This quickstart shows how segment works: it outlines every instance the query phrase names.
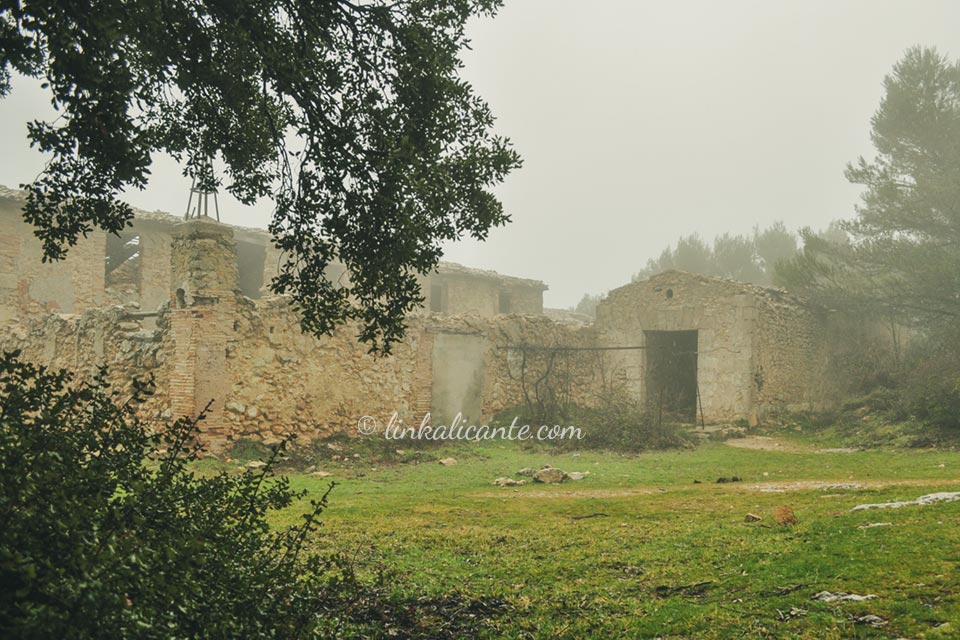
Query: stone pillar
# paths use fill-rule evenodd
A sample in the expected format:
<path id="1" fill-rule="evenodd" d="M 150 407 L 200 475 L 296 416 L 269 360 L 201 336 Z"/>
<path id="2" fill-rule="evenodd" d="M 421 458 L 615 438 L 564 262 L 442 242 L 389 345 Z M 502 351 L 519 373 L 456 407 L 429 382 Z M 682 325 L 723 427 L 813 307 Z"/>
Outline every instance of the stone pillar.
<path id="1" fill-rule="evenodd" d="M 70 271 L 74 293 L 74 306 L 73 313 L 81 313 L 102 306 L 104 300 L 105 282 L 106 232 L 94 231 L 82 238 L 70 249 L 67 257 L 62 266 Z"/>
<path id="2" fill-rule="evenodd" d="M 174 227 L 171 254 L 171 294 L 170 327 L 175 346 L 170 382 L 172 411 L 175 417 L 195 416 L 207 407 L 207 413 L 200 425 L 201 440 L 208 450 L 216 452 L 225 447 L 227 436 L 223 416 L 224 400 L 232 388 L 227 369 L 228 342 L 233 339 L 233 324 L 237 310 L 238 280 L 237 258 L 232 228 L 207 218 L 196 218 Z"/>

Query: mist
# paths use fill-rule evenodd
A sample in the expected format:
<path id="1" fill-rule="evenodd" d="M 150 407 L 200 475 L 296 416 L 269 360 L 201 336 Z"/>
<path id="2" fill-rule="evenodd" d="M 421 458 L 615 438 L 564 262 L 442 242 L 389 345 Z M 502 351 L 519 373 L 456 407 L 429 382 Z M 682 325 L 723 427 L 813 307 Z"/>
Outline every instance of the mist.
<path id="1" fill-rule="evenodd" d="M 947 1 L 766 2 L 746 0 L 719 3 L 700 0 L 667 3 L 620 0 L 587 3 L 568 0 L 512 0 L 494 19 L 475 19 L 471 25 L 472 50 L 464 53 L 464 76 L 490 104 L 497 119 L 496 132 L 512 138 L 525 163 L 496 190 L 513 222 L 492 232 L 485 242 L 466 240 L 446 246 L 446 260 L 547 282 L 546 307 L 570 307 L 586 293 L 599 294 L 621 285 L 680 236 L 696 232 L 708 240 L 723 232 L 746 233 L 782 220 L 791 231 L 852 216 L 860 191 L 843 177 L 845 164 L 871 152 L 869 126 L 891 64 L 913 45 L 933 46 L 955 58 L 960 5 Z M 0 101 L 0 135 L 7 142 L 0 161 L 0 184 L 14 186 L 34 179 L 45 159 L 26 144 L 26 120 L 56 117 L 37 83 L 19 78 L 11 95 Z M 190 185 L 171 158 L 156 158 L 148 189 L 127 194 L 133 206 L 181 215 L 185 210 Z M 268 202 L 247 208 L 221 193 L 223 222 L 265 228 L 272 210 Z"/>

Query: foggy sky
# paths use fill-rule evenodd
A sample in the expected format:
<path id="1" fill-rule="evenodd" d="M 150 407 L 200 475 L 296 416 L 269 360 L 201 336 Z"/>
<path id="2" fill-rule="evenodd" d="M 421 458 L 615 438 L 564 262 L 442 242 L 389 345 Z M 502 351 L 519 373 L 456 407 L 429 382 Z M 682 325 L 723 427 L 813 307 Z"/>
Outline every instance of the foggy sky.
<path id="1" fill-rule="evenodd" d="M 586 293 L 601 293 L 621 285 L 676 238 L 697 231 L 707 240 L 722 232 L 744 233 L 782 219 L 788 228 L 823 227 L 833 219 L 851 216 L 860 191 L 842 176 L 847 162 L 872 153 L 868 125 L 882 95 L 882 78 L 910 45 L 932 45 L 953 59 L 960 56 L 960 3 L 953 0 L 770 1 L 510 0 L 494 20 L 475 20 L 470 29 L 474 50 L 464 53 L 465 75 L 498 115 L 497 132 L 512 138 L 525 163 L 497 190 L 514 222 L 492 232 L 487 243 L 465 241 L 450 245 L 445 259 L 547 282 L 546 306 L 571 307 Z M 44 165 L 42 157 L 26 145 L 26 119 L 51 116 L 47 97 L 31 82 L 19 80 L 10 96 L 0 101 L 0 183 L 11 187 L 32 180 Z M 147 191 L 128 194 L 134 207 L 183 214 L 190 186 L 171 159 L 158 159 Z M 222 220 L 246 226 L 266 226 L 271 211 L 268 203 L 246 209 L 221 194 Z"/>

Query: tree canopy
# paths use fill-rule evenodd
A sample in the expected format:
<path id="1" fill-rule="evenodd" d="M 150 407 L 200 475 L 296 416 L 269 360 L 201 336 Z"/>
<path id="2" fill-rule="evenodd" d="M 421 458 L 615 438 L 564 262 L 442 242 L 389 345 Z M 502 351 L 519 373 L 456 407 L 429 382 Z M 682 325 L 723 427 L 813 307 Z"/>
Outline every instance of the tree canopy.
<path id="1" fill-rule="evenodd" d="M 60 260 L 78 239 L 96 228 L 116 233 L 129 222 L 133 210 L 120 198 L 124 189 L 146 186 L 154 153 L 168 153 L 183 163 L 185 173 L 206 187 L 221 186 L 244 204 L 268 197 L 276 206 L 269 229 L 286 258 L 272 289 L 293 295 L 305 330 L 322 335 L 350 319 L 360 322 L 360 338 L 384 352 L 403 334 L 405 314 L 421 301 L 416 274 L 434 269 L 441 255 L 441 242 L 469 235 L 479 239 L 509 219 L 490 189 L 521 163 L 509 140 L 492 134 L 492 112 L 459 75 L 461 50 L 468 45 L 463 26 L 472 15 L 493 15 L 502 0 L 322 0 L 306 3 L 264 0 L 143 2 L 138 0 L 21 2 L 0 0 L 0 96 L 10 92 L 13 72 L 42 79 L 60 116 L 53 122 L 29 122 L 30 143 L 50 157 L 45 170 L 27 189 L 24 218 L 34 225 L 47 259 Z M 351 287 L 339 289 L 324 276 L 324 268 L 337 259 L 351 271 Z M 224 176 L 212 175 L 211 157 L 225 164 Z"/>
<path id="2" fill-rule="evenodd" d="M 775 267 L 779 262 L 793 258 L 797 251 L 797 237 L 787 229 L 783 222 L 778 221 L 765 229 L 755 228 L 752 235 L 733 235 L 726 233 L 715 238 L 712 245 L 707 244 L 697 233 L 679 239 L 674 247 L 667 247 L 658 258 L 649 260 L 644 269 L 633 276 L 635 281 L 669 269 L 674 269 L 728 278 L 744 282 L 765 285 L 774 283 Z"/>
<path id="3" fill-rule="evenodd" d="M 960 65 L 939 54 L 935 49 L 915 47 L 908 50 L 884 81 L 884 95 L 872 121 L 871 137 L 877 153 L 872 160 L 860 158 L 846 168 L 849 181 L 865 186 L 856 218 L 841 225 L 851 241 L 833 242 L 806 232 L 804 254 L 784 270 L 784 275 L 796 286 L 834 302 L 877 310 L 906 321 L 933 327 L 954 323 L 960 314 L 960 104 Z"/>

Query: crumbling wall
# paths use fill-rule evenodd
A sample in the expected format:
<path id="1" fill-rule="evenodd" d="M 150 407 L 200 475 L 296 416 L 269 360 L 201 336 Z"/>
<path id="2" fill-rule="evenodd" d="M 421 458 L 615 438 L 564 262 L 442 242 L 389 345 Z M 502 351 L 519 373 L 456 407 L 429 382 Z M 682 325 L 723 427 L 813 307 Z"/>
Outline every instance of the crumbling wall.
<path id="1" fill-rule="evenodd" d="M 543 293 L 540 289 L 530 286 L 511 286 L 506 288 L 509 296 L 510 304 L 510 313 L 521 314 L 539 315 L 544 313 L 543 306 Z"/>
<path id="2" fill-rule="evenodd" d="M 354 434 L 359 417 L 370 414 L 385 423 L 394 412 L 413 425 L 442 406 L 447 414 L 461 404 L 480 420 L 523 400 L 522 383 L 512 368 L 516 352 L 504 347 L 514 344 L 562 345 L 580 330 L 527 314 L 542 314 L 542 284 L 445 263 L 436 278 L 444 285 L 444 314 L 425 312 L 410 317 L 407 336 L 390 357 L 373 357 L 357 340 L 358 326 L 344 326 L 331 336 L 319 339 L 303 334 L 287 297 L 261 297 L 283 258 L 262 231 L 235 228 L 202 218 L 183 222 L 167 214 L 138 212 L 132 226 L 111 242 L 109 291 L 105 285 L 108 266 L 106 235 L 96 231 L 71 249 L 66 262 L 43 265 L 38 242 L 21 219 L 23 194 L 0 187 L 0 221 L 10 233 L 0 234 L 0 348 L 19 349 L 31 361 L 76 372 L 78 381 L 88 379 L 101 366 L 109 366 L 109 379 L 119 394 L 132 392 L 131 379 L 154 377 L 157 392 L 141 407 L 141 417 L 158 423 L 207 410 L 200 436 L 215 450 L 240 437 L 256 437 L 271 443 L 292 432 L 312 439 L 343 432 Z M 469 384 L 443 386 L 455 378 L 459 341 L 469 343 L 474 372 Z M 350 278 L 332 268 L 330 274 L 345 284 Z"/>
<path id="3" fill-rule="evenodd" d="M 33 227 L 23 222 L 21 215 L 22 194 L 0 189 L 0 224 L 4 230 L 0 237 L 0 322 L 25 314 L 42 314 L 48 311 L 60 311 L 66 313 L 80 313 L 100 306 L 104 301 L 105 251 L 105 234 L 96 230 L 69 249 L 66 260 L 43 263 L 42 258 L 42 244 L 33 234 Z"/>
<path id="4" fill-rule="evenodd" d="M 102 366 L 107 368 L 107 380 L 118 400 L 125 401 L 133 395 L 133 380 L 154 380 L 154 392 L 139 408 L 139 415 L 150 424 L 158 424 L 170 417 L 168 392 L 169 378 L 166 371 L 167 353 L 164 349 L 163 326 L 154 331 L 144 331 L 140 323 L 129 317 L 123 309 L 116 307 L 91 310 L 81 315 L 52 313 L 6 324 L 0 332 L 0 349 L 7 351 L 19 350 L 24 360 L 56 369 L 66 369 L 74 373 L 76 383 L 91 382 Z"/>
<path id="5" fill-rule="evenodd" d="M 754 380 L 757 390 L 757 403 L 760 416 L 768 412 L 809 410 L 822 407 L 829 393 L 822 347 L 825 343 L 825 328 L 823 315 L 786 296 L 770 295 L 759 306 L 758 336 Z"/>
<path id="6" fill-rule="evenodd" d="M 586 344 L 585 331 L 554 323 L 543 317 L 519 316 L 480 317 L 475 315 L 447 316 L 433 314 L 411 317 L 406 336 L 389 357 L 374 356 L 356 339 L 357 326 L 342 327 L 329 337 L 317 338 L 300 332 L 298 318 L 285 297 L 272 297 L 256 301 L 244 300 L 238 311 L 237 339 L 227 358 L 227 374 L 233 385 L 226 401 L 226 420 L 231 438 L 248 437 L 274 441 L 291 432 L 307 439 L 343 433 L 354 435 L 359 418 L 370 415 L 383 426 L 395 411 L 405 425 L 418 425 L 428 412 L 437 413 L 439 398 L 433 398 L 438 366 L 449 354 L 436 352 L 445 335 L 478 340 L 482 381 L 466 386 L 478 390 L 480 397 L 465 397 L 462 402 L 465 416 L 471 406 L 480 406 L 480 420 L 486 420 L 499 411 L 523 403 L 523 393 L 510 346 Z M 444 413 L 430 416 L 432 425 L 449 418 L 457 399 L 443 398 Z"/>
<path id="7" fill-rule="evenodd" d="M 237 337 L 227 354 L 225 375 L 231 385 L 226 401 L 225 421 L 232 437 L 252 437 L 275 443 L 285 434 L 294 433 L 309 439 L 355 430 L 359 417 L 368 415 L 385 420 L 394 410 L 407 415 L 413 406 L 413 388 L 420 334 L 414 329 L 389 357 L 374 357 L 356 338 L 358 327 L 353 325 L 342 327 L 329 337 L 316 338 L 301 331 L 298 318 L 286 297 L 270 297 L 255 301 L 244 299 L 238 309 L 235 328 Z"/>

